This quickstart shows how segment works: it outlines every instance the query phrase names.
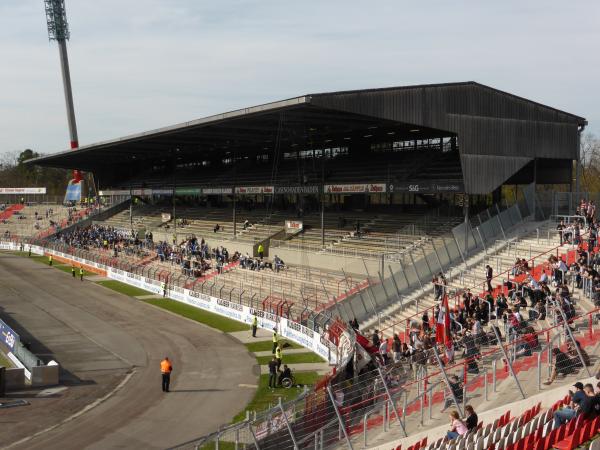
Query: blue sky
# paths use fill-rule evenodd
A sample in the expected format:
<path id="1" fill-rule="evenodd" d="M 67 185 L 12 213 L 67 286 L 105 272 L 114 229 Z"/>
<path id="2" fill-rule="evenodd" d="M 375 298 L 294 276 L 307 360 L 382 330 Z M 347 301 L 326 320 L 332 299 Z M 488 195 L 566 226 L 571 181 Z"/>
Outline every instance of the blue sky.
<path id="1" fill-rule="evenodd" d="M 373 1 L 369 2 L 326 0 L 280 1 L 229 0 L 210 2 L 199 0 L 66 0 L 71 32 L 69 55 L 80 141 L 82 145 L 243 107 L 314 92 L 401 85 L 473 80 L 586 117 L 591 131 L 600 135 L 600 1 L 508 0 Z M 67 148 L 69 139 L 56 43 L 48 43 L 43 0 L 0 0 L 0 153 L 28 148 L 47 154 Z"/>

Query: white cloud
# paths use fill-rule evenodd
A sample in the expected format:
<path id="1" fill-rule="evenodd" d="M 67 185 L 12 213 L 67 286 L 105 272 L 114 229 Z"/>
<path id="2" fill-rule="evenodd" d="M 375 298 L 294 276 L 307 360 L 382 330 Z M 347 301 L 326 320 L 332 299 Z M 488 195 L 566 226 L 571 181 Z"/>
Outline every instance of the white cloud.
<path id="1" fill-rule="evenodd" d="M 600 4 L 595 0 L 582 0 L 574 4 L 555 1 L 523 1 L 485 2 L 471 0 L 408 2 L 385 0 L 374 2 L 306 0 L 299 2 L 281 0 L 210 2 L 183 0 L 67 0 L 67 12 L 71 26 L 70 59 L 80 143 L 90 143 L 246 106 L 313 92 L 423 83 L 474 80 L 587 117 L 592 131 L 600 134 L 600 112 L 598 86 L 600 67 L 596 54 L 600 43 Z M 1 0 L 0 52 L 3 61 L 0 70 L 0 152 L 30 147 L 47 153 L 67 148 L 68 135 L 56 43 L 48 43 L 42 0 Z"/>

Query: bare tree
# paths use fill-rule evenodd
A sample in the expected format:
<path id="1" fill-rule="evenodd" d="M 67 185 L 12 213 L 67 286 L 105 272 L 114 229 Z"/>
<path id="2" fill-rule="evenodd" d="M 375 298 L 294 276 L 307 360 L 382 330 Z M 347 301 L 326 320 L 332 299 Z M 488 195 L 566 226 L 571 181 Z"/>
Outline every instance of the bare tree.
<path id="1" fill-rule="evenodd" d="M 581 191 L 596 192 L 600 191 L 600 139 L 592 133 L 585 133 L 581 139 L 581 151 L 580 155 L 581 173 Z"/>

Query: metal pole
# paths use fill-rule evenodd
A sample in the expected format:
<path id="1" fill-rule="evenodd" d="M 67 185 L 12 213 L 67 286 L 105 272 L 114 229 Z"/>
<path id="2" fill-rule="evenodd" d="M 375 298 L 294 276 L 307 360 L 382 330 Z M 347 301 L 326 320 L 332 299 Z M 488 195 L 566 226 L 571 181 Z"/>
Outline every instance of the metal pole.
<path id="1" fill-rule="evenodd" d="M 567 334 L 576 350 L 581 363 L 582 363 L 582 367 L 587 371 L 588 377 L 592 376 L 587 365 L 586 365 L 579 347 L 573 335 L 563 310 L 559 303 L 560 302 L 556 302 L 556 306 L 560 312 L 563 319 L 563 325 L 565 329 Z"/>
<path id="2" fill-rule="evenodd" d="M 400 304 L 400 308 L 403 309 L 403 301 L 402 296 L 399 289 L 395 279 L 394 274 L 391 268 L 392 267 L 388 265 L 388 268 L 390 272 L 391 278 L 392 281 L 395 288 L 398 300 Z"/>
<path id="3" fill-rule="evenodd" d="M 497 215 L 496 217 L 498 221 L 503 237 L 506 241 L 506 236 L 505 231 L 502 225 L 500 218 L 500 212 L 497 202 L 496 204 Z"/>
<path id="4" fill-rule="evenodd" d="M 468 252 L 468 233 L 469 225 L 468 227 L 469 203 L 469 195 L 465 193 L 463 196 L 464 215 L 465 235 L 465 246 L 464 250 L 465 256 Z"/>
<path id="5" fill-rule="evenodd" d="M 380 366 L 379 368 L 379 365 L 377 368 L 387 395 L 391 404 L 399 424 L 402 429 L 405 436 L 406 437 L 408 436 L 406 430 L 399 414 L 395 403 L 393 399 L 389 390 L 382 371 Z"/>
<path id="6" fill-rule="evenodd" d="M 236 200 L 236 196 L 235 185 L 232 189 L 233 199 L 233 237 L 234 241 L 236 239 L 237 231 L 237 219 Z"/>
<path id="7" fill-rule="evenodd" d="M 413 269 L 415 272 L 417 280 L 423 293 L 425 292 L 424 289 L 423 285 L 420 279 L 419 274 L 417 271 L 415 263 L 411 252 L 409 252 L 409 256 L 411 260 L 413 267 Z"/>
<path id="8" fill-rule="evenodd" d="M 497 327 L 492 327 L 493 330 L 496 337 L 496 339 L 504 356 L 505 360 L 508 365 L 511 374 L 515 380 L 519 390 L 524 400 L 526 398 L 525 394 L 519 381 L 513 369 L 512 364 L 508 355 L 504 347 L 501 342 L 500 337 L 496 328 Z"/>
<path id="9" fill-rule="evenodd" d="M 437 250 L 435 246 L 435 241 L 433 240 L 431 241 L 434 252 L 440 268 L 440 273 L 445 276 L 445 275 L 440 258 Z"/>
<path id="10" fill-rule="evenodd" d="M 249 421 L 248 425 L 248 429 L 253 439 L 256 450 L 260 450 L 260 445 L 259 447 L 258 441 L 252 427 L 251 423 Z"/>
<path id="11" fill-rule="evenodd" d="M 332 404 L 341 427 L 347 443 L 348 447 L 352 450 L 354 450 L 354 449 L 348 434 L 346 428 L 343 423 L 343 419 L 340 413 L 333 394 L 332 389 L 330 385 L 327 386 L 327 391 L 332 402 Z"/>
<path id="12" fill-rule="evenodd" d="M 294 450 L 297 450 L 298 448 L 297 442 L 294 434 L 286 415 L 285 410 L 284 411 L 281 401 L 282 399 L 283 398 L 279 397 L 279 409 L 280 409 L 289 432 L 291 438 L 294 445 Z"/>
<path id="13" fill-rule="evenodd" d="M 435 344 L 432 348 L 434 352 L 438 365 L 443 376 L 449 391 L 453 398 L 455 404 L 461 417 L 463 416 L 461 405 L 460 405 L 454 392 L 451 387 L 451 384 L 441 360 L 438 353 L 436 345 Z"/>
<path id="14" fill-rule="evenodd" d="M 479 227 L 476 227 L 476 229 L 479 235 L 481 241 L 484 248 L 484 251 L 487 256 L 487 249 L 484 242 L 481 232 Z"/>

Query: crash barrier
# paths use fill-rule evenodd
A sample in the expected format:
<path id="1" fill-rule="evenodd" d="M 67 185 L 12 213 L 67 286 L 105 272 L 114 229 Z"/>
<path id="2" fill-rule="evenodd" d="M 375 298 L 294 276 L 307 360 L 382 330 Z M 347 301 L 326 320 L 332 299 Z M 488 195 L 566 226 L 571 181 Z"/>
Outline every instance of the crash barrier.
<path id="1" fill-rule="evenodd" d="M 277 329 L 278 334 L 309 349 L 324 358 L 332 365 L 344 365 L 351 359 L 354 349 L 354 340 L 352 331 L 332 320 L 328 322 L 326 328 L 317 331 L 284 317 L 250 306 L 230 301 L 178 286 L 168 285 L 166 289 L 166 297 L 228 318 L 248 324 L 252 324 L 255 314 L 258 320 L 258 327 L 269 330 Z M 119 262 L 107 257 L 103 262 L 94 261 L 53 249 L 50 244 L 47 248 L 38 244 L 11 241 L 1 241 L 0 249 L 30 251 L 38 255 L 52 255 L 55 259 L 63 261 L 96 273 L 100 273 L 110 278 L 155 294 L 163 294 L 162 280 L 142 276 L 110 265 Z"/>

